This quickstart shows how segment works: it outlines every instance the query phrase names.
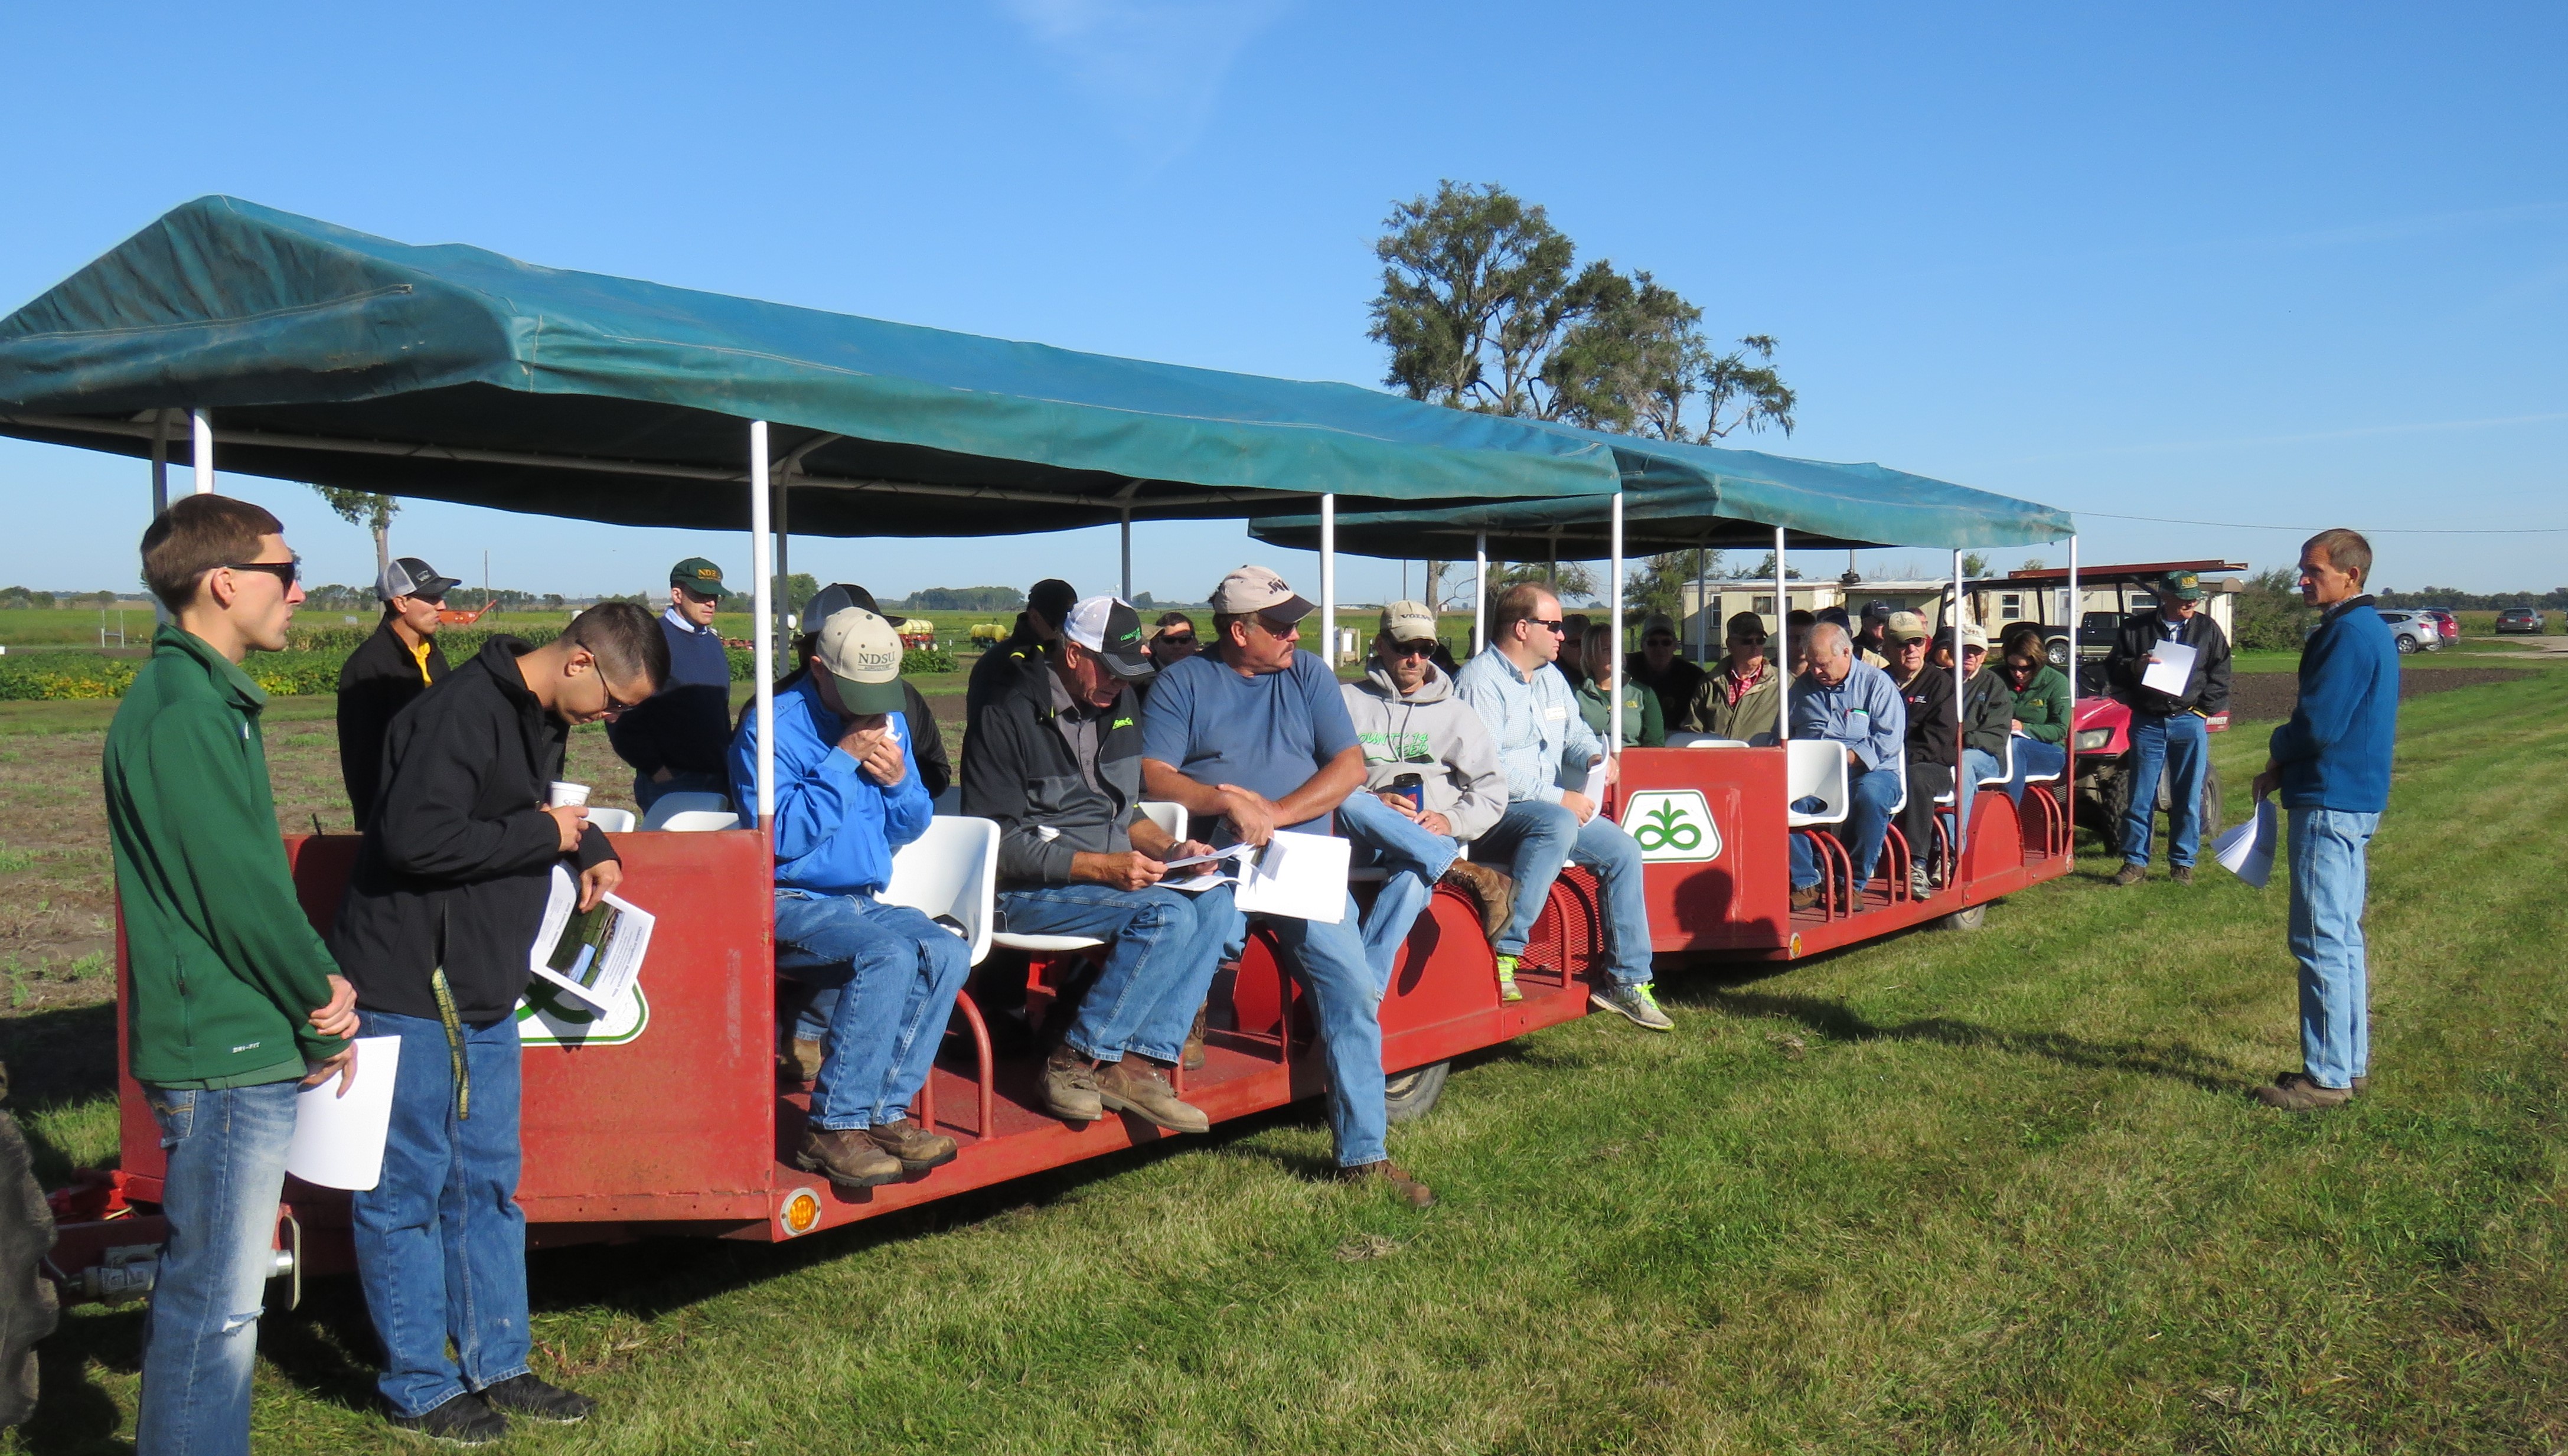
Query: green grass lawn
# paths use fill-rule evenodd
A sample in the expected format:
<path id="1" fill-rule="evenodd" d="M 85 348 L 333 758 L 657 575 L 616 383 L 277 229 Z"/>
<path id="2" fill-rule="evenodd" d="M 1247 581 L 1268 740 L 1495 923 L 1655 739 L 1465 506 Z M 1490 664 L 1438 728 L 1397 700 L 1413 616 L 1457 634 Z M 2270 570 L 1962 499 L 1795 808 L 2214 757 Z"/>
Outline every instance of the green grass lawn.
<path id="1" fill-rule="evenodd" d="M 1673 970 L 1662 982 L 1679 1030 L 1659 1037 L 1595 1018 L 1522 1038 L 1457 1067 L 1442 1106 L 1393 1141 L 1444 1202 L 1423 1214 L 1321 1183 L 1327 1133 L 1308 1110 L 781 1248 L 674 1240 L 534 1258 L 536 1368 L 605 1402 L 585 1427 L 523 1430 L 522 1451 L 2551 1452 L 2568 1443 L 2568 1004 L 2557 969 L 2559 825 L 2568 814 L 2568 675 L 2420 697 L 2406 707 L 2395 802 L 2373 856 L 2374 1090 L 2350 1109 L 2301 1119 L 2257 1110 L 2241 1093 L 2299 1058 L 2282 887 L 2255 893 L 2213 869 L 2196 889 L 2100 887 L 2105 861 L 1994 908 L 1981 933 L 1922 932 L 1799 965 Z M 400 1450 L 369 1402 L 372 1340 L 346 1281 L 325 1281 L 264 1323 L 254 1422 L 262 1452 Z M 84 1310 L 47 1347 L 47 1399 L 22 1449 L 121 1451 L 135 1399 L 136 1312 Z M 2245 785 L 2265 736 L 2254 728 L 2215 739 L 2225 782 Z M 106 1143 L 105 1105 L 62 1109 L 40 1134 Z"/>

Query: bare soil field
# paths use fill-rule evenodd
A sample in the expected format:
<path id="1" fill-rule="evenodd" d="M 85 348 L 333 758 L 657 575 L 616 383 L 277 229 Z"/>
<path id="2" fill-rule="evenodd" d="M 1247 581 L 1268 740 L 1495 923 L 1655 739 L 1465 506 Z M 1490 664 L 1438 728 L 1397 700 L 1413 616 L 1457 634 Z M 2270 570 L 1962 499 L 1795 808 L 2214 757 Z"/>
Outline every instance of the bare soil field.
<path id="1" fill-rule="evenodd" d="M 2288 719 L 2297 702 L 2297 679 L 2288 673 L 2242 673 L 2233 678 L 2231 716 L 2236 722 Z M 2467 687 L 2511 681 L 2531 676 L 2538 670 L 2511 668 L 2438 668 L 2432 671 L 2414 671 L 2402 673 L 2401 696 L 2403 702 L 2422 696 Z"/>

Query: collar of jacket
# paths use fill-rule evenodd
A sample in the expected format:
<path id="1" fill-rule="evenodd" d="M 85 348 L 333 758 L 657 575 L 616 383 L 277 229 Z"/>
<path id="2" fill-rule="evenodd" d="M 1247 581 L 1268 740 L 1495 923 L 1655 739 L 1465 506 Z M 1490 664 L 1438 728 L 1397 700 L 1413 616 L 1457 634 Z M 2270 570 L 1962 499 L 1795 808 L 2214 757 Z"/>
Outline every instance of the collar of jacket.
<path id="1" fill-rule="evenodd" d="M 1057 717 L 1051 683 L 1058 680 L 1049 654 L 1031 654 L 1014 660 L 1015 675 L 1003 681 L 999 696 L 1022 698 L 1029 706 L 1038 722 L 1049 724 Z M 1117 713 L 1137 717 L 1130 705 L 1132 690 L 1130 683 L 1122 684 L 1117 701 L 1105 709 L 1093 710 L 1093 716 L 1104 720 Z"/>
<path id="2" fill-rule="evenodd" d="M 2323 628 L 2332 624 L 2346 614 L 2359 607 L 2369 608 L 2377 606 L 2376 598 L 2370 594 L 2364 594 L 2338 603 L 2324 613 L 2317 626 Z"/>
<path id="3" fill-rule="evenodd" d="M 474 659 L 482 664 L 505 699 L 521 710 L 531 707 L 541 712 L 542 705 L 526 685 L 521 672 L 517 668 L 517 659 L 533 648 L 522 639 L 507 635 L 493 635 Z"/>
<path id="4" fill-rule="evenodd" d="M 1432 663 L 1428 664 L 1428 675 L 1414 694 L 1405 696 L 1400 692 L 1388 669 L 1378 661 L 1370 661 L 1366 678 L 1354 685 L 1358 690 L 1381 698 L 1393 704 L 1421 705 L 1444 701 L 1451 696 L 1451 683 L 1449 678 Z"/>
<path id="5" fill-rule="evenodd" d="M 191 658 L 205 671 L 208 679 L 246 711 L 256 712 L 262 709 L 268 696 L 238 665 L 231 662 L 205 642 L 171 623 L 159 626 L 154 639 L 155 657 L 165 651 Z"/>

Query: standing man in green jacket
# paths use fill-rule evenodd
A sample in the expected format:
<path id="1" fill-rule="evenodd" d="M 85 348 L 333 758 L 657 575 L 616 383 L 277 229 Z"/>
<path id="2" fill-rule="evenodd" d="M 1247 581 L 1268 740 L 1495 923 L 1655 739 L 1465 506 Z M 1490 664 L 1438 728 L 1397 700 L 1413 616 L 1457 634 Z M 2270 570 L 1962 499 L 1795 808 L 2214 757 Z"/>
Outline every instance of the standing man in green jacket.
<path id="1" fill-rule="evenodd" d="M 142 538 L 144 576 L 176 619 L 157 632 L 153 655 L 122 702 L 106 740 L 103 778 L 129 960 L 129 1064 L 159 1123 L 166 1160 L 161 1202 L 168 1229 L 145 1333 L 137 1449 L 162 1455 L 247 1452 L 255 1334 L 299 1085 L 355 1076 L 355 996 L 299 905 L 279 837 L 259 723 L 266 696 L 238 666 L 249 651 L 280 651 L 301 592 L 297 562 L 274 515 L 252 503 L 200 493 L 183 498 L 156 519 Z"/>

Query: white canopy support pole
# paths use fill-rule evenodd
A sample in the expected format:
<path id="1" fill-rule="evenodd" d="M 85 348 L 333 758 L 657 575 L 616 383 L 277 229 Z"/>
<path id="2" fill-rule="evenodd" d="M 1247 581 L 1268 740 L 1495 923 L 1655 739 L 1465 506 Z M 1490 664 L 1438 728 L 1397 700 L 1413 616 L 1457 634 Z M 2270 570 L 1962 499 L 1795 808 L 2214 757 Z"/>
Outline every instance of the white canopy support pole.
<path id="1" fill-rule="evenodd" d="M 1486 620 L 1489 603 L 1486 590 L 1487 558 L 1486 532 L 1477 532 L 1475 536 L 1474 585 L 1473 589 L 1474 601 L 1472 633 L 1472 656 L 1486 650 Z"/>
<path id="2" fill-rule="evenodd" d="M 199 494 L 212 493 L 214 489 L 214 443 L 211 418 L 204 410 L 194 410 L 190 412 L 192 433 L 193 491 Z"/>
<path id="3" fill-rule="evenodd" d="M 1127 605 L 1133 600 L 1133 590 L 1131 537 L 1132 523 L 1129 505 L 1123 508 L 1121 524 L 1121 597 Z"/>
<path id="4" fill-rule="evenodd" d="M 774 585 L 771 538 L 769 427 L 766 421 L 752 421 L 749 438 L 752 551 L 752 578 L 757 599 L 754 604 L 756 676 L 755 691 L 758 739 L 756 826 L 772 835 L 775 804 L 775 718 L 773 693 L 775 644 Z"/>
<path id="5" fill-rule="evenodd" d="M 1323 646 L 1321 656 L 1334 673 L 1337 663 L 1335 530 L 1334 493 L 1323 493 L 1320 504 L 1321 608 Z"/>
<path id="6" fill-rule="evenodd" d="M 2077 780 L 2075 762 L 2078 732 L 2077 716 L 2081 661 L 2078 642 L 2079 625 L 2083 615 L 2079 586 L 2079 537 L 2072 535 L 2069 541 L 2068 594 L 2066 621 L 2068 633 L 2068 663 L 2066 671 L 2069 682 L 2068 721 L 2069 728 L 2064 738 L 2063 782 L 2069 803 L 2074 804 Z"/>
<path id="7" fill-rule="evenodd" d="M 169 410 L 161 409 L 154 411 L 151 459 L 153 516 L 155 520 L 168 508 L 167 472 Z M 157 624 L 164 624 L 172 620 L 167 607 L 155 594 L 153 601 Z"/>
<path id="8" fill-rule="evenodd" d="M 1612 497 L 1610 508 L 1610 619 L 1613 624 L 1611 681 L 1606 741 L 1607 752 L 1619 758 L 1624 679 L 1624 495 L 1619 489 Z M 1585 644 L 1580 644 L 1583 664 Z M 1591 676 L 1594 666 L 1587 663 Z"/>
<path id="9" fill-rule="evenodd" d="M 779 625 L 778 641 L 790 641 L 794 624 L 793 617 L 800 605 L 793 598 L 790 579 L 790 481 L 779 479 L 774 484 L 774 529 L 776 546 L 775 569 L 777 592 L 776 612 Z"/>
<path id="10" fill-rule="evenodd" d="M 1788 599 L 1786 592 L 1786 529 L 1778 526 L 1775 530 L 1773 553 L 1774 562 L 1775 618 L 1768 646 L 1769 661 L 1777 662 L 1777 671 L 1784 674 L 1784 692 L 1778 695 L 1778 709 L 1776 725 L 1776 740 L 1779 744 L 1789 737 L 1788 721 L 1789 676 Z M 1786 656 L 1783 660 L 1773 657 L 1778 647 Z M 1788 851 L 1789 835 L 1787 827 L 1786 846 Z"/>
<path id="11" fill-rule="evenodd" d="M 1709 609 L 1707 599 L 1708 543 L 1699 544 L 1696 554 L 1697 560 L 1695 607 L 1696 615 L 1696 644 L 1695 659 L 1698 665 L 1709 666 L 1708 643 Z"/>
<path id="12" fill-rule="evenodd" d="M 1966 845 L 1971 801 L 1976 792 L 1964 756 L 1967 745 L 1966 727 L 1967 673 L 1963 635 L 1965 584 L 1962 550 L 1953 551 L 1954 597 L 1949 632 L 1956 714 L 1956 754 L 1954 772 L 1955 828 L 1953 847 L 1955 862 L 1949 888 L 1959 888 L 1961 878 L 1960 867 Z"/>

